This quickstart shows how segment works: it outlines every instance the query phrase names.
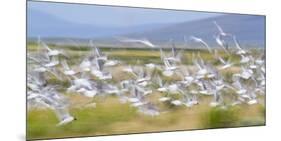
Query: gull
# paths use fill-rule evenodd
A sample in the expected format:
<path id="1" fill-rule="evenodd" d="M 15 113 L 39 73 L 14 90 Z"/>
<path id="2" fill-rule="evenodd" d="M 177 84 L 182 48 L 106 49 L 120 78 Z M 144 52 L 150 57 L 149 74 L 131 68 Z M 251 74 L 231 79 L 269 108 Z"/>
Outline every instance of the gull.
<path id="1" fill-rule="evenodd" d="M 211 54 L 212 52 L 212 51 L 208 44 L 200 38 L 193 36 L 191 36 L 190 39 L 198 43 L 200 43 L 204 45 L 204 47 L 206 47 Z"/>
<path id="2" fill-rule="evenodd" d="M 235 47 L 239 50 L 235 53 L 238 55 L 242 55 L 248 53 L 246 51 L 241 48 L 236 38 L 236 36 L 233 36 L 233 40 L 235 44 Z"/>
<path id="3" fill-rule="evenodd" d="M 253 63 L 252 62 L 249 66 L 250 69 L 254 69 L 253 70 L 258 68 L 258 66 Z"/>
<path id="4" fill-rule="evenodd" d="M 260 74 L 257 78 L 257 79 L 260 83 L 261 86 L 265 86 L 265 78 L 264 74 Z"/>
<path id="5" fill-rule="evenodd" d="M 76 72 L 74 70 L 70 69 L 70 68 L 67 63 L 66 60 L 63 60 L 61 63 L 64 69 L 63 73 L 66 75 L 67 75 L 71 76 L 76 74 Z"/>
<path id="6" fill-rule="evenodd" d="M 139 84 L 143 83 L 143 82 L 147 83 L 147 80 L 148 82 L 151 78 L 149 74 L 145 71 L 142 69 L 144 68 L 140 69 L 139 69 L 137 78 L 136 83 Z"/>
<path id="7" fill-rule="evenodd" d="M 137 107 L 141 106 L 147 103 L 143 101 L 144 99 L 144 95 L 140 93 L 144 93 L 137 88 L 138 87 L 133 86 L 131 90 L 131 94 L 135 96 L 132 96 L 134 97 L 128 98 L 128 101 L 132 103 L 132 106 Z"/>
<path id="8" fill-rule="evenodd" d="M 170 104 L 177 106 L 179 106 L 183 104 L 180 100 L 174 100 L 170 102 L 172 103 Z"/>
<path id="9" fill-rule="evenodd" d="M 173 65 L 171 65 L 170 61 L 166 59 L 163 60 L 165 67 L 163 72 L 163 76 L 164 75 L 168 77 L 172 76 L 173 75 L 175 70 L 179 68 L 178 67 Z"/>
<path id="10" fill-rule="evenodd" d="M 172 99 L 169 97 L 162 97 L 158 99 L 160 100 L 158 101 L 163 102 L 170 101 Z"/>
<path id="11" fill-rule="evenodd" d="M 209 81 L 203 80 L 201 80 L 199 84 L 199 82 L 195 83 L 199 86 L 201 90 L 199 92 L 200 94 L 209 95 L 213 95 L 214 93 L 213 88 L 211 88 L 211 83 L 210 85 Z"/>
<path id="12" fill-rule="evenodd" d="M 224 65 L 219 69 L 223 70 L 228 68 L 234 65 L 235 64 L 231 63 L 230 59 L 227 61 L 226 61 L 220 56 L 218 56 L 216 51 L 214 52 L 216 52 L 215 55 L 216 56 L 218 57 L 216 57 L 220 62 L 220 63 Z"/>
<path id="13" fill-rule="evenodd" d="M 41 90 L 40 91 L 41 94 L 39 95 L 38 96 L 44 105 L 48 106 L 49 107 L 55 111 L 56 115 L 60 121 L 57 125 L 57 126 L 61 126 L 69 123 L 76 119 L 75 118 L 69 114 L 67 107 L 63 102 L 63 100 L 64 100 L 62 96 L 58 96 L 60 95 L 55 91 L 54 91 L 53 87 L 48 86 Z"/>
<path id="14" fill-rule="evenodd" d="M 97 90 L 88 90 L 83 93 L 83 94 L 88 97 L 92 97 L 91 98 L 96 96 L 98 92 Z"/>
<path id="15" fill-rule="evenodd" d="M 227 33 L 225 33 L 221 27 L 220 27 L 216 21 L 213 22 L 219 31 L 219 34 L 223 36 L 233 36 L 231 34 Z"/>
<path id="16" fill-rule="evenodd" d="M 122 69 L 122 71 L 132 74 L 134 77 L 138 78 L 137 74 L 136 74 L 131 66 L 129 66 L 127 67 Z"/>
<path id="17" fill-rule="evenodd" d="M 250 69 L 249 69 L 242 67 L 242 74 L 241 72 L 240 77 L 242 77 L 244 79 L 249 79 L 251 76 L 252 78 L 252 76 L 254 72 Z"/>
<path id="18" fill-rule="evenodd" d="M 85 71 L 83 72 L 87 72 L 91 70 L 91 61 L 87 58 L 85 58 L 81 63 L 79 66 L 80 70 Z"/>
<path id="19" fill-rule="evenodd" d="M 53 58 L 49 59 L 51 58 L 47 55 L 43 54 L 41 55 L 40 53 L 40 57 L 36 56 L 38 57 L 34 57 L 29 54 L 28 53 L 27 58 L 35 62 L 36 63 L 37 63 L 42 67 L 38 68 L 38 71 L 44 72 L 46 71 L 46 67 L 50 68 L 51 67 L 57 66 L 59 63 L 58 59 L 57 58 Z"/>
<path id="20" fill-rule="evenodd" d="M 200 62 L 199 63 L 199 59 L 194 59 L 193 60 L 193 64 L 199 69 L 196 74 L 198 74 L 195 76 L 199 79 L 202 78 L 206 77 L 205 76 L 208 72 L 206 68 L 205 69 L 206 65 L 205 67 L 204 62 L 203 60 L 198 53 L 198 58 L 200 58 Z M 194 58 L 194 54 L 193 57 Z"/>
<path id="21" fill-rule="evenodd" d="M 190 97 L 186 97 L 185 99 L 185 102 L 182 103 L 187 107 L 193 107 L 191 106 L 196 105 L 200 103 L 198 102 L 196 97 L 194 96 Z"/>
<path id="22" fill-rule="evenodd" d="M 117 86 L 109 84 L 105 84 L 107 83 L 103 84 L 103 82 L 100 89 L 100 92 L 111 95 L 113 94 L 117 94 L 117 96 L 120 92 L 120 91 Z"/>
<path id="23" fill-rule="evenodd" d="M 220 91 L 226 86 L 223 81 L 221 77 L 220 79 L 212 81 L 211 84 L 214 88 L 212 91 L 213 91 L 213 97 L 214 95 L 213 99 L 214 98 L 212 102 L 210 104 L 211 107 L 215 107 L 220 105 L 222 102 L 223 101 L 222 98 Z"/>
<path id="24" fill-rule="evenodd" d="M 95 46 L 92 40 L 89 41 L 90 46 L 92 49 L 91 54 L 92 52 L 92 56 L 94 56 L 98 58 L 103 60 L 107 60 L 107 56 L 103 55 L 99 48 Z"/>
<path id="25" fill-rule="evenodd" d="M 264 64 L 264 60 L 260 59 L 256 59 L 255 62 L 255 63 L 259 65 L 263 65 Z"/>
<path id="26" fill-rule="evenodd" d="M 221 77 L 220 79 L 216 80 L 215 79 L 212 83 L 215 85 L 215 89 L 218 91 L 222 90 L 225 86 L 224 82 L 223 81 Z"/>
<path id="27" fill-rule="evenodd" d="M 237 100 L 233 102 L 232 101 L 231 106 L 234 106 L 242 104 L 241 101 Z"/>
<path id="28" fill-rule="evenodd" d="M 96 69 L 92 69 L 91 72 L 91 74 L 98 78 L 98 79 L 103 80 L 107 80 L 112 79 L 112 76 L 110 72 L 101 71 Z"/>
<path id="29" fill-rule="evenodd" d="M 64 53 L 64 52 L 60 50 L 50 49 L 48 46 L 48 45 L 41 41 L 38 42 L 42 45 L 40 46 L 44 47 L 48 52 L 46 53 L 50 56 L 56 56 L 61 55 L 67 58 L 69 57 Z"/>
<path id="30" fill-rule="evenodd" d="M 90 89 L 92 88 L 92 86 L 89 80 L 83 78 L 79 78 L 79 79 L 74 80 L 74 85 L 76 85 L 78 87 L 84 87 Z"/>
<path id="31" fill-rule="evenodd" d="M 173 94 L 177 94 L 180 90 L 180 89 L 177 84 L 172 84 L 167 87 L 169 93 Z"/>
<path id="32" fill-rule="evenodd" d="M 108 66 L 106 67 L 111 66 L 115 66 L 120 62 L 116 60 L 107 60 L 104 64 L 104 66 Z"/>
<path id="33" fill-rule="evenodd" d="M 246 103 L 250 105 L 257 104 L 258 103 L 257 99 L 251 99 Z"/>
<path id="34" fill-rule="evenodd" d="M 60 121 L 57 125 L 58 126 L 66 125 L 67 124 L 75 120 L 77 120 L 72 116 L 71 116 L 66 108 L 62 107 L 63 108 L 59 107 L 55 109 L 55 112 L 58 117 Z"/>
<path id="35" fill-rule="evenodd" d="M 131 105 L 134 107 L 139 107 L 144 105 L 146 103 L 140 102 L 136 102 Z"/>
<path id="36" fill-rule="evenodd" d="M 128 80 L 124 80 L 120 82 L 121 87 L 121 91 L 127 92 L 129 89 L 131 83 L 132 82 Z"/>
<path id="37" fill-rule="evenodd" d="M 44 63 L 44 67 L 48 67 L 49 68 L 54 67 L 58 65 L 59 65 L 60 62 L 59 61 L 57 58 L 51 58 L 49 62 L 45 64 Z"/>
<path id="38" fill-rule="evenodd" d="M 189 86 L 194 80 L 194 77 L 192 76 L 185 76 L 183 81 L 185 85 Z"/>
<path id="39" fill-rule="evenodd" d="M 213 100 L 210 104 L 211 107 L 216 107 L 220 105 L 221 105 L 222 101 L 222 98 L 219 92 L 217 91 L 219 90 L 213 90 L 215 91 L 213 96 Z"/>
<path id="40" fill-rule="evenodd" d="M 243 64 L 248 63 L 250 61 L 250 57 L 246 56 L 245 56 L 241 54 L 241 56 L 240 54 L 241 58 L 240 63 Z"/>
<path id="41" fill-rule="evenodd" d="M 140 106 L 138 111 L 146 115 L 153 116 L 151 117 L 158 116 L 160 113 L 157 107 L 156 107 L 151 103 L 147 103 L 149 102 L 145 103 L 144 105 Z"/>
<path id="42" fill-rule="evenodd" d="M 105 58 L 101 58 L 99 57 L 94 59 L 95 61 L 95 67 L 96 68 L 92 67 L 91 74 L 97 77 L 101 80 L 105 80 L 112 79 L 112 75 L 108 72 L 103 71 L 104 65 L 104 64 L 106 60 L 103 59 Z"/>
<path id="43" fill-rule="evenodd" d="M 96 95 L 96 91 L 95 93 L 93 85 L 92 83 L 94 83 L 85 78 L 77 78 L 74 76 L 73 75 L 74 79 L 74 80 L 71 81 L 72 85 L 68 88 L 67 87 L 67 92 L 76 92 L 81 93 L 86 96 L 92 97 Z"/>
<path id="44" fill-rule="evenodd" d="M 220 34 L 215 37 L 215 38 L 218 45 L 223 48 L 223 49 L 229 56 L 229 53 L 227 49 L 226 49 L 228 45 L 222 38 L 222 35 Z"/>
<path id="45" fill-rule="evenodd" d="M 96 68 L 101 71 L 102 71 L 104 66 L 105 60 L 100 58 L 96 58 L 95 61 Z"/>
<path id="46" fill-rule="evenodd" d="M 71 92 L 75 92 L 80 93 L 80 94 L 85 96 L 88 97 L 92 98 L 93 97 L 97 94 L 97 90 L 91 90 L 84 87 L 80 87 L 80 88 L 74 86 L 70 86 L 72 87 L 69 87 L 67 91 L 69 92 L 73 91 Z"/>
<path id="47" fill-rule="evenodd" d="M 160 76 L 158 74 L 157 77 L 157 83 L 159 86 L 157 89 L 157 91 L 162 92 L 167 92 L 168 90 L 166 86 L 164 85 L 162 80 Z"/>
<path id="48" fill-rule="evenodd" d="M 146 84 L 147 86 L 147 80 L 142 81 L 144 82 L 137 82 L 135 86 L 135 89 L 139 92 L 140 92 L 144 95 L 151 94 L 152 92 L 152 90 L 146 89 L 145 88 Z M 145 84 L 143 83 L 146 82 Z"/>
<path id="49" fill-rule="evenodd" d="M 128 101 L 132 103 L 135 103 L 140 102 L 139 98 L 134 97 L 132 98 L 128 98 Z"/>
<path id="50" fill-rule="evenodd" d="M 51 74 L 60 80 L 61 80 L 61 79 L 57 73 L 54 68 L 46 66 L 47 65 L 42 64 L 42 62 L 41 62 L 35 58 L 30 56 L 28 56 L 28 59 L 30 59 L 34 61 L 40 65 L 34 69 L 34 71 L 39 73 L 43 73 L 47 72 Z M 55 64 L 50 66 L 55 66 L 59 64 L 59 62 L 55 63 L 53 62 Z"/>
<path id="51" fill-rule="evenodd" d="M 45 76 L 43 72 L 31 71 L 33 72 L 29 72 L 28 74 L 29 82 L 32 82 L 30 83 L 35 85 L 36 86 L 32 88 L 36 89 L 40 89 L 42 87 L 47 85 L 47 82 L 44 76 Z"/>
<path id="52" fill-rule="evenodd" d="M 247 91 L 241 84 L 240 80 L 239 79 L 237 80 L 234 82 L 233 82 L 232 86 L 228 85 L 225 86 L 235 91 L 237 95 L 238 94 L 240 96 L 246 95 Z"/>
<path id="53" fill-rule="evenodd" d="M 257 58 L 259 59 L 255 59 L 255 63 L 258 65 L 262 66 L 264 63 L 264 54 L 263 54 L 259 57 Z"/>
<path id="54" fill-rule="evenodd" d="M 192 107 L 194 105 L 198 104 L 198 101 L 196 100 L 190 100 L 184 103 L 183 104 L 187 107 Z"/>
<path id="55" fill-rule="evenodd" d="M 177 74 L 181 79 L 181 81 L 180 82 L 186 85 L 189 85 L 191 82 L 192 84 L 192 82 L 194 79 L 195 78 L 191 75 L 190 75 L 188 70 L 181 70 L 183 69 L 179 70 L 179 72 L 177 72 Z"/>
<path id="56" fill-rule="evenodd" d="M 212 101 L 210 104 L 211 107 L 216 107 L 220 105 L 220 103 L 215 101 Z"/>
<path id="57" fill-rule="evenodd" d="M 156 65 L 152 63 L 147 63 L 149 64 L 145 64 L 146 67 L 150 69 L 154 69 L 156 66 Z"/>
<path id="58" fill-rule="evenodd" d="M 122 42 L 133 43 L 140 43 L 146 46 L 153 48 L 157 47 L 148 40 L 146 39 L 134 39 L 126 38 L 124 39 L 123 39 L 118 40 Z"/>
<path id="59" fill-rule="evenodd" d="M 218 71 L 215 67 L 214 69 L 214 65 L 213 67 L 210 63 L 207 63 L 205 66 L 206 71 L 207 69 L 207 73 L 206 77 L 210 79 L 215 77 L 218 76 Z"/>
<path id="60" fill-rule="evenodd" d="M 182 56 L 181 52 L 176 52 L 176 48 L 174 43 L 172 41 L 172 46 L 170 56 L 168 57 L 163 57 L 164 58 L 160 57 L 163 59 L 164 59 L 175 62 L 181 62 L 181 54 Z M 160 52 L 162 57 L 162 52 L 163 53 L 161 48 Z"/>

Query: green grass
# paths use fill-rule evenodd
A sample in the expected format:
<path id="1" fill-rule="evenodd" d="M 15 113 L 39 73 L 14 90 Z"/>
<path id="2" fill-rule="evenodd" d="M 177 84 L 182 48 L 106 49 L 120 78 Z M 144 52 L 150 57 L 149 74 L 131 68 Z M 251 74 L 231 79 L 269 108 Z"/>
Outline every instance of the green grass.
<path id="1" fill-rule="evenodd" d="M 100 48 L 103 53 L 107 54 L 109 58 L 116 59 L 123 61 L 128 64 L 135 64 L 138 62 L 139 64 L 154 63 L 158 63 L 158 64 L 162 63 L 160 59 L 160 53 L 158 49 L 149 49 L 129 48 Z M 186 49 L 184 50 L 180 49 L 181 52 L 182 50 L 182 63 L 184 64 L 188 64 L 188 65 L 192 64 L 192 56 L 193 52 L 196 56 L 198 52 L 199 53 L 203 59 L 211 63 L 217 64 L 219 63 L 218 61 L 213 59 L 213 55 L 208 52 L 204 50 L 198 49 Z M 77 60 L 79 57 L 87 55 L 91 49 L 88 47 L 84 46 L 77 48 L 79 47 L 71 46 L 61 46 L 49 45 L 50 48 L 57 49 L 62 49 L 67 52 L 67 54 L 72 57 L 69 60 L 72 65 L 74 63 L 72 62 L 78 63 Z M 231 58 L 231 60 L 236 64 L 239 60 L 239 56 L 234 55 L 228 56 L 221 50 L 218 50 L 218 54 L 222 56 L 225 59 Z M 29 43 L 27 47 L 29 53 L 30 52 L 31 52 L 42 49 L 35 43 Z M 170 54 L 170 49 L 165 49 L 162 51 L 166 54 Z"/>
<path id="2" fill-rule="evenodd" d="M 100 104 L 98 108 L 72 108 L 70 112 L 74 116 L 78 119 L 71 123 L 64 126 L 57 127 L 56 125 L 58 121 L 53 111 L 48 109 L 40 110 L 29 110 L 27 120 L 28 124 L 27 137 L 28 139 L 49 138 L 55 138 L 77 136 L 83 136 L 91 134 L 110 133 L 112 129 L 111 128 L 112 123 L 124 122 L 129 120 L 136 116 L 137 113 L 136 110 L 125 104 L 112 104 L 109 106 L 104 104 Z"/>
<path id="3" fill-rule="evenodd" d="M 239 115 L 238 111 L 240 111 L 235 107 L 225 109 L 214 107 L 216 108 L 212 108 L 204 114 L 203 115 L 202 119 L 203 125 L 206 128 L 215 128 L 230 127 L 234 127 L 238 125 L 239 121 L 240 120 L 238 115 Z"/>
<path id="4" fill-rule="evenodd" d="M 167 113 L 163 113 L 159 116 L 153 117 L 147 116 L 137 112 L 137 109 L 132 107 L 127 104 L 121 104 L 115 96 L 104 99 L 98 99 L 94 100 L 97 104 L 97 108 L 87 108 L 72 106 L 70 112 L 74 116 L 78 119 L 73 122 L 64 126 L 58 127 L 55 125 L 59 122 L 52 110 L 44 109 L 33 109 L 28 111 L 27 118 L 27 139 L 37 139 L 56 138 L 80 136 L 93 136 L 97 135 L 120 134 L 143 132 L 168 131 L 171 130 L 183 130 L 198 129 L 211 128 L 232 127 L 256 125 L 264 125 L 264 110 L 263 106 L 257 105 L 253 106 L 243 105 L 226 109 L 216 108 L 212 108 L 208 106 L 209 101 L 208 97 L 202 97 L 200 105 L 195 106 L 191 108 L 179 107 L 172 107 L 165 104 L 157 105 L 162 107 L 163 111 L 167 111 Z M 79 97 L 74 97 L 70 95 L 71 101 L 72 102 L 82 101 Z M 89 101 L 84 103 L 88 103 Z"/>

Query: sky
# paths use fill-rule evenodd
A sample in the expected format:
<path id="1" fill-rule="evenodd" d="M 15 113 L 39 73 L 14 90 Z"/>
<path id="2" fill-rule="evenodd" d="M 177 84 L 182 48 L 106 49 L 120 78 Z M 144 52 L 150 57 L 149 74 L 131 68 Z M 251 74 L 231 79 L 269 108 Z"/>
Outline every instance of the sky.
<path id="1" fill-rule="evenodd" d="M 94 5 L 76 4 L 62 3 L 42 2 L 28 1 L 28 10 L 36 10 L 47 13 L 70 22 L 86 24 L 92 25 L 91 24 L 102 26 L 122 27 L 129 26 L 144 25 L 148 24 L 169 23 L 175 23 L 196 20 L 222 15 L 223 14 L 215 13 L 198 12 L 188 11 L 176 11 L 168 10 L 152 9 L 136 8 L 120 7 L 104 6 Z"/>

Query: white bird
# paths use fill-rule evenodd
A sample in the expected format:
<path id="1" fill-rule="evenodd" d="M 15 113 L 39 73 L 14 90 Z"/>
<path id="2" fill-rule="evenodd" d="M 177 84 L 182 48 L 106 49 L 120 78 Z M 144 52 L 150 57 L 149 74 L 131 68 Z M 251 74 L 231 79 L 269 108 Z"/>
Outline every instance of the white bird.
<path id="1" fill-rule="evenodd" d="M 55 112 L 58 117 L 60 121 L 57 125 L 58 126 L 66 125 L 67 124 L 75 120 L 75 118 L 69 114 L 68 110 L 66 108 L 62 107 L 57 107 L 59 108 L 55 108 Z"/>
<path id="2" fill-rule="evenodd" d="M 168 59 L 165 59 L 163 60 L 165 67 L 163 72 L 163 76 L 164 75 L 168 77 L 172 76 L 173 75 L 175 70 L 179 68 L 178 67 L 174 65 L 172 65 Z"/>
<path id="3" fill-rule="evenodd" d="M 60 55 L 64 56 L 64 57 L 68 58 L 68 57 L 64 52 L 60 50 L 50 49 L 48 46 L 48 45 L 41 41 L 38 42 L 42 45 L 40 46 L 44 47 L 47 51 L 47 54 L 52 57 Z"/>
<path id="4" fill-rule="evenodd" d="M 240 80 L 239 79 L 235 80 L 235 82 L 233 82 L 232 86 L 228 85 L 225 86 L 227 87 L 234 90 L 236 93 L 237 94 L 239 95 L 237 96 L 242 96 L 247 94 L 247 90 L 242 86 Z"/>
<path id="5" fill-rule="evenodd" d="M 56 59 L 54 57 L 51 61 L 46 64 L 44 64 L 44 67 L 48 67 L 49 68 L 54 67 L 58 65 L 59 65 L 60 62 Z"/>
<path id="6" fill-rule="evenodd" d="M 255 99 L 252 99 L 248 101 L 247 104 L 251 105 L 256 104 L 259 102 Z"/>
<path id="7" fill-rule="evenodd" d="M 229 68 L 235 64 L 231 63 L 230 59 L 227 61 L 226 61 L 222 58 L 220 57 L 218 58 L 222 65 L 223 63 L 223 66 L 219 69 L 223 70 Z"/>
<path id="8" fill-rule="evenodd" d="M 87 72 L 91 70 L 91 65 L 92 65 L 90 60 L 87 58 L 85 58 L 81 63 L 79 66 L 80 70 L 80 71 L 85 72 Z"/>
<path id="9" fill-rule="evenodd" d="M 146 39 L 134 39 L 126 38 L 124 39 L 123 39 L 118 40 L 122 42 L 133 43 L 140 43 L 146 46 L 153 48 L 157 47 L 148 40 Z"/>
<path id="10" fill-rule="evenodd" d="M 61 63 L 63 67 L 64 71 L 62 72 L 66 75 L 67 75 L 71 76 L 76 74 L 78 72 L 73 71 L 75 70 L 70 69 L 70 68 L 67 63 L 66 60 L 62 60 Z"/>
<path id="11" fill-rule="evenodd" d="M 241 64 L 245 64 L 250 63 L 248 62 L 252 59 L 248 56 L 245 56 L 241 54 L 240 56 L 241 56 L 240 62 Z"/>
<path id="12" fill-rule="evenodd" d="M 242 71 L 240 75 L 240 77 L 242 77 L 244 79 L 249 79 L 251 76 L 252 78 L 252 76 L 254 72 L 250 69 L 249 69 L 242 67 L 242 69 L 241 67 Z"/>
<path id="13" fill-rule="evenodd" d="M 154 69 L 156 66 L 156 65 L 152 63 L 149 63 L 145 65 L 146 67 L 150 69 Z"/>
<path id="14" fill-rule="evenodd" d="M 161 113 L 159 112 L 158 108 L 156 108 L 153 104 L 149 103 L 145 103 L 145 104 L 139 107 L 138 111 L 146 115 L 153 116 L 151 117 L 157 116 Z"/>
<path id="15" fill-rule="evenodd" d="M 193 36 L 191 36 L 190 39 L 198 43 L 200 43 L 204 45 L 204 47 L 206 47 L 211 54 L 212 52 L 212 51 L 208 44 L 200 38 Z"/>
<path id="16" fill-rule="evenodd" d="M 114 66 L 115 66 L 120 62 L 116 60 L 107 60 L 104 65 L 104 66 L 108 67 L 111 66 L 109 67 Z"/>
<path id="17" fill-rule="evenodd" d="M 177 106 L 179 106 L 183 104 L 180 100 L 174 100 L 170 102 L 172 103 L 170 104 Z"/>
<path id="18" fill-rule="evenodd" d="M 242 55 L 248 53 L 246 51 L 241 48 L 236 38 L 236 36 L 233 36 L 233 40 L 235 44 L 235 47 L 239 50 L 235 53 L 238 55 Z"/>
<path id="19" fill-rule="evenodd" d="M 222 47 L 226 54 L 227 53 L 229 56 L 229 53 L 227 49 L 225 48 L 229 45 L 222 39 L 222 35 L 220 34 L 219 34 L 215 37 L 217 44 L 221 47 Z"/>
<path id="20" fill-rule="evenodd" d="M 165 102 L 171 100 L 171 98 L 169 97 L 163 97 L 159 98 L 160 103 L 161 102 Z"/>
<path id="21" fill-rule="evenodd" d="M 216 21 L 213 22 L 219 31 L 219 34 L 223 36 L 233 36 L 231 34 L 227 33 L 225 33 L 221 27 L 220 27 Z"/>

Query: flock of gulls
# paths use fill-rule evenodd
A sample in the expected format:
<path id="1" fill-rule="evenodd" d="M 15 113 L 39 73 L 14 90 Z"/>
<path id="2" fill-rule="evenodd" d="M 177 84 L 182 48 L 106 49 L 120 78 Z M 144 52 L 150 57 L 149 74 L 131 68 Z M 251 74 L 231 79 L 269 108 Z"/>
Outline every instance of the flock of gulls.
<path id="1" fill-rule="evenodd" d="M 190 36 L 190 41 L 197 43 L 205 48 L 212 56 L 212 60 L 217 60 L 218 64 L 212 64 L 210 60 L 204 60 L 199 53 L 191 55 L 192 66 L 183 65 L 181 52 L 174 46 L 170 47 L 171 51 L 170 54 L 159 46 L 153 44 L 148 40 L 144 39 L 120 39 L 120 42 L 141 44 L 155 50 L 159 50 L 160 54 L 159 60 L 163 63 L 157 64 L 150 63 L 142 65 L 128 65 L 124 61 L 111 59 L 90 41 L 91 52 L 84 56 L 79 56 L 81 60 L 80 64 L 69 65 L 70 56 L 65 51 L 51 48 L 39 39 L 38 44 L 40 50 L 34 53 L 29 52 L 27 56 L 28 65 L 27 80 L 27 100 L 28 108 L 35 107 L 47 107 L 52 109 L 56 114 L 59 120 L 58 126 L 65 125 L 76 119 L 69 111 L 70 102 L 64 94 L 67 93 L 81 95 L 91 98 L 100 96 L 115 95 L 119 98 L 121 103 L 128 103 L 133 107 L 137 108 L 140 113 L 152 116 L 157 116 L 163 112 L 157 105 L 158 102 L 168 104 L 174 106 L 191 107 L 200 103 L 200 97 L 205 96 L 212 97 L 212 101 L 208 104 L 212 107 L 219 107 L 224 108 L 241 104 L 246 104 L 251 105 L 259 103 L 258 96 L 265 95 L 265 55 L 262 53 L 258 55 L 254 55 L 250 50 L 243 49 L 239 44 L 234 35 L 224 32 L 218 24 L 214 22 L 219 32 L 214 38 L 226 56 L 240 56 L 239 62 L 234 62 L 229 59 L 227 60 L 218 53 L 218 49 L 212 48 L 202 39 L 194 36 Z M 113 75 L 109 70 L 116 66 L 122 66 L 122 73 L 125 73 L 129 78 L 125 80 L 121 80 L 117 82 L 112 81 Z M 231 38 L 236 45 L 230 50 L 226 41 L 224 38 Z M 151 100 L 148 96 L 160 93 L 161 97 L 156 102 Z M 221 72 L 226 71 L 232 71 L 233 68 L 239 68 L 236 72 L 227 77 Z M 50 83 L 51 79 L 55 79 L 62 83 L 55 85 Z M 226 95 L 232 95 L 230 100 L 225 100 Z M 172 80 L 176 76 L 180 78 L 176 80 Z M 63 83 L 67 80 L 67 84 Z"/>

